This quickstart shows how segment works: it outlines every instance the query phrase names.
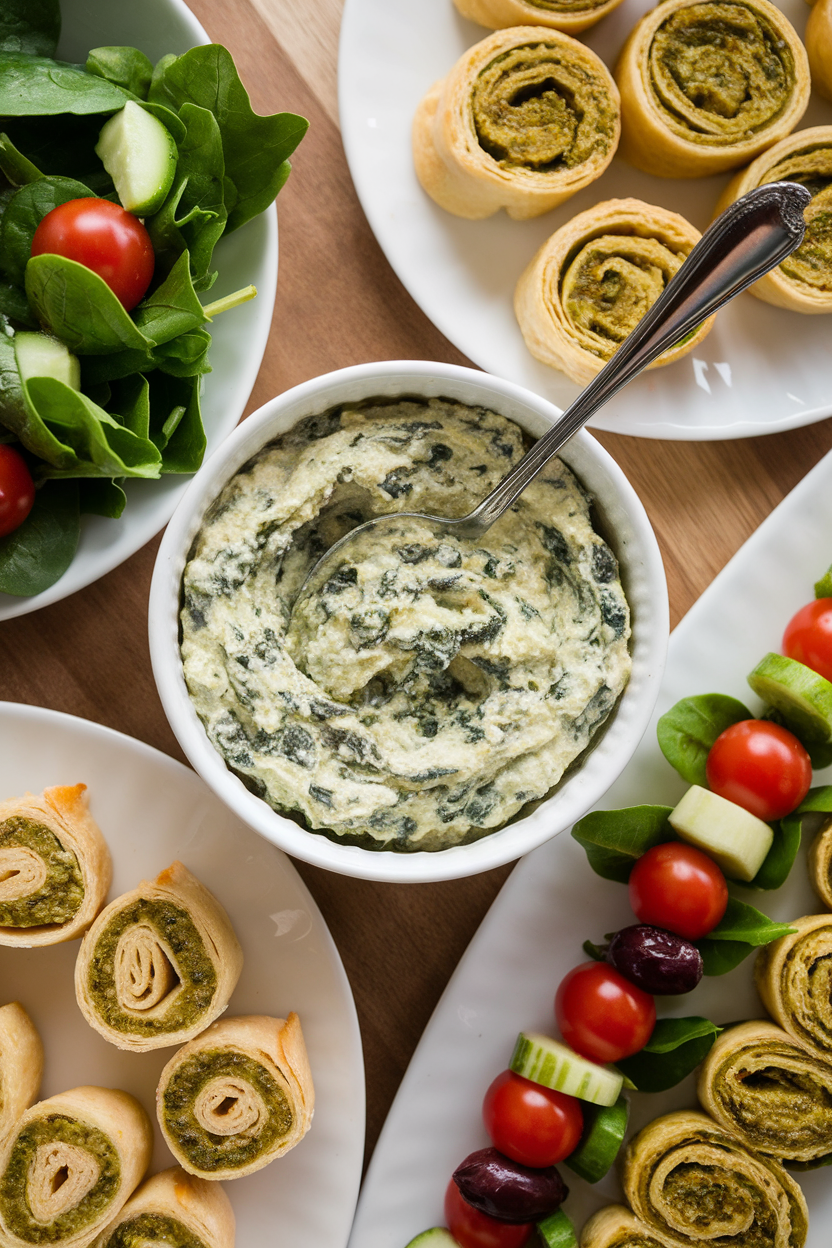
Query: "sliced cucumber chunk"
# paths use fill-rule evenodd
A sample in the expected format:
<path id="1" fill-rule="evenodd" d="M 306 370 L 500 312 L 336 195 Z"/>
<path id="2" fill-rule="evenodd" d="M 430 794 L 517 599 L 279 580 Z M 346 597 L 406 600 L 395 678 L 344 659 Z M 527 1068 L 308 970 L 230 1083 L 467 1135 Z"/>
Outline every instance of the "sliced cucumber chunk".
<path id="1" fill-rule="evenodd" d="M 541 1034 L 520 1032 L 509 1066 L 511 1070 L 541 1085 L 596 1104 L 613 1105 L 619 1097 L 623 1084 L 623 1077 L 620 1073 L 592 1062 L 579 1055 L 562 1043 Z"/>
<path id="2" fill-rule="evenodd" d="M 420 1233 L 408 1243 L 405 1248 L 459 1248 L 458 1243 L 446 1228 L 431 1228 Z"/>
<path id="3" fill-rule="evenodd" d="M 804 742 L 822 743 L 832 740 L 832 683 L 800 662 L 775 653 L 768 653 L 748 677 L 748 683 L 757 695 L 781 713 L 788 727 Z"/>
<path id="4" fill-rule="evenodd" d="M 815 598 L 821 598 L 832 597 L 832 565 L 824 575 L 814 586 Z"/>
<path id="5" fill-rule="evenodd" d="M 622 1095 L 612 1106 L 587 1107 L 584 1111 L 584 1127 L 581 1138 L 576 1148 L 563 1163 L 591 1184 L 595 1183 L 605 1176 L 615 1161 L 624 1139 L 629 1119 L 629 1102 Z"/>
<path id="6" fill-rule="evenodd" d="M 560 1208 L 545 1219 L 537 1223 L 537 1230 L 545 1248 L 577 1248 L 578 1240 L 573 1224 Z"/>
<path id="7" fill-rule="evenodd" d="M 670 814 L 667 819 L 681 839 L 695 846 L 711 857 L 728 877 L 746 882 L 754 879 L 773 843 L 773 830 L 769 825 L 733 802 L 697 785 L 693 785 Z"/>
<path id="8" fill-rule="evenodd" d="M 15 356 L 21 379 L 25 382 L 34 377 L 49 377 L 60 381 L 75 390 L 80 390 L 80 364 L 78 358 L 72 354 L 63 342 L 44 333 L 32 332 L 17 332 L 14 338 Z"/>
<path id="9" fill-rule="evenodd" d="M 177 148 L 172 136 L 160 121 L 134 101 L 129 101 L 123 108 L 112 116 L 101 129 L 95 150 L 113 181 L 122 206 L 127 210 L 140 216 L 148 216 L 160 209 L 174 181 L 177 159 Z"/>

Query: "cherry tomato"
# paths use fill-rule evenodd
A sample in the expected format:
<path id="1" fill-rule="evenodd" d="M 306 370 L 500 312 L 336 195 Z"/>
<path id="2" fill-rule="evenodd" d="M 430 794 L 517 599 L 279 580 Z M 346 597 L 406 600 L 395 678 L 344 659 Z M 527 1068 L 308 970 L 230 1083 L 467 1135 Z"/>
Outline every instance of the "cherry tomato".
<path id="1" fill-rule="evenodd" d="M 35 489 L 33 480 L 25 461 L 18 451 L 8 444 L 0 444 L 0 537 L 6 536 L 20 526 L 30 513 L 35 499 Z"/>
<path id="2" fill-rule="evenodd" d="M 600 1063 L 614 1062 L 640 1051 L 649 1039 L 656 1021 L 655 1003 L 652 996 L 628 981 L 617 970 L 606 964 L 592 961 L 580 965 L 568 973 L 559 986 L 555 1001 L 555 1017 L 564 1040 L 580 1054 Z"/>
<path id="3" fill-rule="evenodd" d="M 44 216 L 37 228 L 32 245 L 32 256 L 48 253 L 61 255 L 93 270 L 103 279 L 128 311 L 138 303 L 146 292 L 153 275 L 155 259 L 152 244 L 146 229 L 139 219 L 119 205 L 107 200 L 95 198 L 80 198 L 57 206 Z"/>
<path id="4" fill-rule="evenodd" d="M 652 847 L 636 861 L 629 878 L 629 898 L 632 909 L 641 922 L 663 928 L 693 941 L 715 928 L 724 914 L 728 899 L 728 890 L 724 876 L 714 861 L 696 847 L 680 842 L 670 842 Z"/>
<path id="5" fill-rule="evenodd" d="M 803 663 L 832 683 L 832 598 L 815 599 L 797 612 L 786 628 L 782 642 L 784 655 Z"/>
<path id="6" fill-rule="evenodd" d="M 574 1097 L 546 1088 L 506 1069 L 488 1087 L 483 1104 L 483 1120 L 494 1146 L 507 1157 L 526 1166 L 542 1168 L 551 1166 L 569 1156 L 579 1142 L 583 1127 L 583 1116 L 579 1101 Z"/>
<path id="7" fill-rule="evenodd" d="M 706 766 L 707 781 L 712 791 L 744 808 L 759 818 L 768 822 L 781 818 L 796 808 L 802 801 L 811 785 L 812 769 L 808 753 L 795 736 L 786 729 L 772 722 L 750 719 L 733 724 L 716 739 L 708 755 Z"/>
<path id="8" fill-rule="evenodd" d="M 465 1201 L 455 1182 L 451 1179 L 446 1192 L 444 1209 L 447 1226 L 461 1248 L 522 1248 L 528 1242 L 535 1230 L 535 1223 L 515 1224 L 501 1221 L 479 1211 Z"/>

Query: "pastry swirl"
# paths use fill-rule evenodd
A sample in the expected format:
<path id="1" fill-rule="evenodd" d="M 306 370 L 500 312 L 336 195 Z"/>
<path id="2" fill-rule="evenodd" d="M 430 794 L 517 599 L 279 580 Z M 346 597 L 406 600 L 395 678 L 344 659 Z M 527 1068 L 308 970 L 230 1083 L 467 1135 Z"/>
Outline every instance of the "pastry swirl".
<path id="1" fill-rule="evenodd" d="M 455 6 L 463 16 L 492 29 L 498 29 L 521 25 L 538 25 L 559 30 L 574 35 L 595 24 L 620 4 L 622 0 L 454 0 Z"/>
<path id="2" fill-rule="evenodd" d="M 22 1114 L 37 1099 L 43 1070 L 44 1054 L 41 1039 L 26 1011 L 19 1003 L 13 1002 L 0 1008 L 0 1141 L 13 1128 Z"/>
<path id="3" fill-rule="evenodd" d="M 134 1098 L 121 1091 L 96 1087 L 80 1087 L 53 1097 L 30 1108 L 0 1148 L 0 1240 L 6 1248 L 21 1248 L 25 1245 L 50 1245 L 54 1248 L 83 1248 L 116 1215 L 140 1180 L 149 1164 L 152 1147 L 151 1125 L 143 1109 Z"/>
<path id="4" fill-rule="evenodd" d="M 611 1205 L 598 1210 L 583 1226 L 580 1237 L 580 1248 L 666 1248 L 665 1242 L 655 1238 L 650 1232 L 624 1205 Z"/>
<path id="5" fill-rule="evenodd" d="M 143 881 L 138 888 L 116 899 L 103 911 L 83 941 L 76 964 L 75 983 L 78 1005 L 90 1025 L 117 1047 L 139 1052 L 182 1043 L 204 1029 L 226 1008 L 242 967 L 242 952 L 227 915 L 217 899 L 178 861 L 151 882 Z"/>
<path id="6" fill-rule="evenodd" d="M 413 149 L 417 175 L 423 188 L 442 208 L 470 220 L 487 217 L 504 207 L 511 218 L 522 219 L 544 214 L 601 175 L 615 155 L 620 129 L 618 91 L 608 69 L 593 51 L 564 34 L 530 25 L 499 30 L 467 51 L 443 80 L 433 86 L 418 107 L 413 126 Z"/>
<path id="7" fill-rule="evenodd" d="M 615 73 L 622 99 L 622 155 L 637 167 L 655 175 L 669 177 L 706 176 L 743 165 L 789 133 L 797 125 L 808 104 L 810 85 L 807 57 L 799 37 L 781 11 L 768 0 L 666 0 L 642 18 L 624 45 Z"/>
<path id="8" fill-rule="evenodd" d="M 309 1129 L 314 1108 L 314 1089 L 299 1018 L 292 1012 L 286 1020 L 253 1015 L 220 1021 L 176 1053 L 163 1070 L 157 1090 L 157 1115 L 165 1140 L 178 1163 L 190 1173 L 211 1181 L 238 1178 L 260 1169 L 292 1149 Z"/>
<path id="9" fill-rule="evenodd" d="M 828 818 L 819 828 L 809 849 L 808 862 L 810 881 L 815 891 L 826 906 L 832 911 L 832 818 Z"/>
<path id="10" fill-rule="evenodd" d="M 156 1174 L 142 1184 L 124 1206 L 117 1217 L 94 1242 L 91 1248 L 144 1248 L 151 1244 L 158 1244 L 160 1248 L 234 1248 L 235 1219 L 229 1198 L 220 1184 L 206 1182 L 187 1173 L 177 1166 Z"/>
<path id="11" fill-rule="evenodd" d="M 812 85 L 826 100 L 832 100 L 832 0 L 815 0 L 805 30 L 804 38 L 811 74 Z"/>
<path id="12" fill-rule="evenodd" d="M 832 914 L 800 917 L 790 923 L 796 930 L 763 947 L 758 954 L 755 969 L 756 985 L 764 1005 L 773 1018 L 792 1036 L 802 1043 L 821 1061 L 832 1061 Z"/>
<path id="13" fill-rule="evenodd" d="M 111 878 L 111 860 L 104 838 L 88 811 L 85 785 L 48 787 L 40 798 L 30 794 L 0 803 L 0 945 L 27 947 L 49 945 L 73 939 L 86 931 L 104 902 Z"/>
<path id="14" fill-rule="evenodd" d="M 798 1042 L 770 1021 L 757 1020 L 727 1029 L 719 1036 L 700 1069 L 697 1090 L 702 1107 L 726 1129 L 735 1133 L 751 1148 L 787 1162 L 809 1166 L 832 1154 L 832 1065 L 817 1060 Z"/>
<path id="15" fill-rule="evenodd" d="M 608 200 L 570 219 L 543 244 L 519 280 L 515 294 L 514 308 L 526 345 L 535 357 L 583 385 L 596 375 L 652 305 L 700 238 L 699 232 L 680 215 L 635 199 Z M 714 321 L 710 317 L 686 340 L 666 352 L 649 367 L 655 368 L 674 361 L 693 349 L 707 335 Z"/>
<path id="16" fill-rule="evenodd" d="M 795 133 L 771 147 L 732 179 L 719 201 L 718 212 L 755 187 L 777 181 L 798 182 L 809 189 L 813 197 L 805 211 L 806 231 L 803 242 L 787 259 L 750 287 L 750 293 L 768 303 L 803 313 L 816 314 L 832 312 L 832 126 L 818 126 Z"/>
<path id="17" fill-rule="evenodd" d="M 629 1143 L 624 1161 L 623 1187 L 634 1212 L 659 1239 L 682 1248 L 691 1248 L 692 1244 L 717 1244 L 727 1248 L 802 1248 L 809 1223 L 806 1204 L 799 1186 L 778 1162 L 750 1151 L 733 1135 L 699 1112 L 681 1111 L 655 1119 Z"/>

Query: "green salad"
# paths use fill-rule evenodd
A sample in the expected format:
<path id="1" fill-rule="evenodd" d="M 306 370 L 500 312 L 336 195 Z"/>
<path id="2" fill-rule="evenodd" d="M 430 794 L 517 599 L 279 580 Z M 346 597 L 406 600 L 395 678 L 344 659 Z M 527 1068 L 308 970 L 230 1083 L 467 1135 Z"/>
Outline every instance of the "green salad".
<path id="1" fill-rule="evenodd" d="M 237 229 L 270 205 L 290 174 L 289 157 L 307 130 L 307 120 L 287 112 L 263 117 L 253 111 L 229 51 L 219 45 L 199 46 L 154 64 L 135 47 L 102 47 L 91 50 L 84 66 L 54 60 L 60 29 L 59 0 L 0 0 L 0 592 L 24 596 L 39 594 L 63 575 L 76 552 L 83 513 L 119 517 L 125 504 L 124 480 L 196 471 L 206 448 L 199 401 L 202 379 L 209 370 L 210 320 L 256 293 L 252 286 L 214 302 L 200 298 L 214 283 L 213 252 L 222 235 Z"/>

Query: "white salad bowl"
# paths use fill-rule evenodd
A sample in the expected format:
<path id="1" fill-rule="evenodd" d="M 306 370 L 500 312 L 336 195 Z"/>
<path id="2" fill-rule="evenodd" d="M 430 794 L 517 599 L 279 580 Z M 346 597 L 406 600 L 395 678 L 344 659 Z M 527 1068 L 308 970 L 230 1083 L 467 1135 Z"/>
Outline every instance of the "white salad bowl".
<path id="1" fill-rule="evenodd" d="M 343 874 L 382 881 L 421 882 L 472 875 L 515 860 L 567 828 L 596 804 L 628 763 L 650 719 L 663 671 L 669 631 L 666 579 L 655 535 L 640 501 L 617 464 L 591 436 L 582 431 L 562 450 L 562 457 L 593 497 L 597 527 L 617 556 L 632 616 L 632 675 L 615 710 L 553 792 L 530 813 L 472 843 L 432 852 L 375 851 L 334 842 L 324 835 L 309 832 L 253 794 L 229 768 L 209 740 L 189 696 L 181 668 L 179 619 L 182 577 L 189 553 L 206 511 L 228 481 L 263 446 L 304 418 L 344 403 L 357 403 L 380 396 L 439 397 L 489 408 L 516 422 L 531 435 L 540 436 L 559 413 L 546 401 L 512 383 L 472 369 L 429 362 L 395 361 L 360 365 L 324 375 L 273 398 L 245 421 L 193 478 L 164 535 L 153 574 L 149 608 L 150 649 L 154 675 L 167 717 L 190 762 L 211 788 L 245 822 L 294 857 Z"/>

